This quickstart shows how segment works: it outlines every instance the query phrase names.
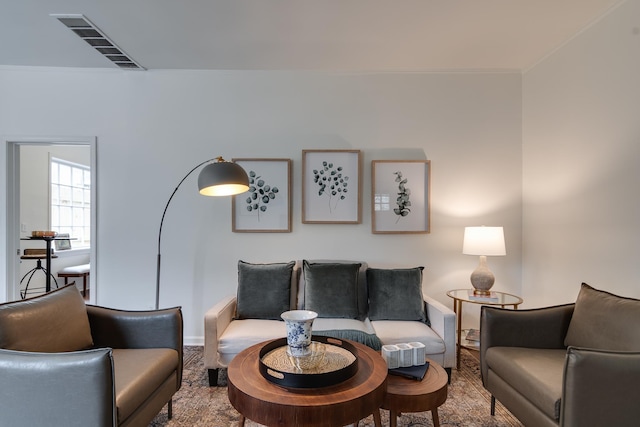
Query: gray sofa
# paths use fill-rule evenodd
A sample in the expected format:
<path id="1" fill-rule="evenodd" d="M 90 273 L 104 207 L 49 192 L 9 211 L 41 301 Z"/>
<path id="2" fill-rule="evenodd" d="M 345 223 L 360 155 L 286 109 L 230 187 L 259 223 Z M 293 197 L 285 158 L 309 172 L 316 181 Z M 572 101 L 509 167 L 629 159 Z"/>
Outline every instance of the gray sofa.
<path id="1" fill-rule="evenodd" d="M 76 286 L 72 284 L 38 297 L 0 305 L 0 424 L 14 427 L 27 426 L 101 427 L 126 426 L 146 427 L 167 403 L 170 419 L 172 395 L 181 387 L 183 334 L 181 309 L 176 308 L 153 311 L 124 311 L 86 305 Z"/>
<path id="2" fill-rule="evenodd" d="M 209 373 L 209 381 L 212 386 L 217 384 L 218 369 L 226 367 L 239 352 L 257 343 L 286 336 L 286 328 L 279 314 L 290 309 L 310 309 L 320 314 L 313 324 L 313 334 L 357 340 L 377 349 L 380 345 L 413 342 L 425 343 L 427 356 L 441 365 L 450 373 L 455 364 L 455 315 L 452 310 L 424 294 L 422 287 L 422 267 L 403 269 L 383 269 L 369 268 L 367 263 L 357 261 L 299 260 L 288 263 L 252 264 L 239 261 L 239 277 L 237 294 L 227 296 L 205 313 L 204 364 Z"/>
<path id="3" fill-rule="evenodd" d="M 534 427 L 555 426 L 573 427 L 636 426 L 640 423 L 640 321 L 640 300 L 625 298 L 583 284 L 575 304 L 516 311 L 486 306 L 481 308 L 481 373 L 484 386 L 492 395 L 491 414 L 495 411 L 496 398 L 525 425 Z"/>

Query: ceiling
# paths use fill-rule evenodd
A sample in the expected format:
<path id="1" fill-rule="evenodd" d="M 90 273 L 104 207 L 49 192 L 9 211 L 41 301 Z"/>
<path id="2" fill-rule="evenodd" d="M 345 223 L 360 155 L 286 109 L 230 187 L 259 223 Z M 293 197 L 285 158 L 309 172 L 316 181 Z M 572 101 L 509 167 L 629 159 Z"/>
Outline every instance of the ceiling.
<path id="1" fill-rule="evenodd" d="M 0 0 L 0 65 L 118 68 L 49 14 L 83 14 L 135 61 L 147 69 L 283 70 L 381 71 L 527 70 L 622 1 L 613 0 L 181 0 Z"/>

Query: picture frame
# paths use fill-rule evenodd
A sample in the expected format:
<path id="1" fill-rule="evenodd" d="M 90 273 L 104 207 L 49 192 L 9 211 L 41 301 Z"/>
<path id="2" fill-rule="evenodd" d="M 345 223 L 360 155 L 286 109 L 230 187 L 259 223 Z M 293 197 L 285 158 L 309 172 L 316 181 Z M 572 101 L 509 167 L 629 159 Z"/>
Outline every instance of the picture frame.
<path id="1" fill-rule="evenodd" d="M 68 233 L 57 234 L 55 241 L 54 239 L 54 247 L 56 251 L 66 250 L 70 250 L 71 249 L 71 245 L 70 234 Z"/>
<path id="2" fill-rule="evenodd" d="M 417 234 L 430 232 L 430 172 L 431 166 L 429 160 L 373 160 L 371 169 L 372 179 L 371 211 L 372 217 L 372 234 Z"/>
<path id="3" fill-rule="evenodd" d="M 309 224 L 359 224 L 362 220 L 361 204 L 362 194 L 362 152 L 358 150 L 302 150 L 302 223 Z"/>
<path id="4" fill-rule="evenodd" d="M 232 160 L 245 170 L 249 176 L 250 188 L 247 192 L 232 196 L 232 232 L 292 232 L 292 188 L 292 160 L 284 158 L 238 158 Z"/>

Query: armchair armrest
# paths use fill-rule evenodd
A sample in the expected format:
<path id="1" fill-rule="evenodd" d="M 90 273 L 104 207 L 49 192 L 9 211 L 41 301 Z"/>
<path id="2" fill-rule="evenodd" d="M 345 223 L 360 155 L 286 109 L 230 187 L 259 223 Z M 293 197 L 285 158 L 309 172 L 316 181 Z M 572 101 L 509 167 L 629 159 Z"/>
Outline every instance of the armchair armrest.
<path id="1" fill-rule="evenodd" d="M 221 335 L 231 322 L 235 314 L 237 301 L 237 297 L 233 294 L 225 297 L 206 312 L 204 320 L 204 364 L 206 369 L 217 369 L 221 366 L 218 365 L 218 341 Z"/>
<path id="2" fill-rule="evenodd" d="M 3 425 L 20 426 L 53 425 L 112 427 L 116 426 L 116 412 L 112 356 L 110 348 L 61 353 L 42 353 L 24 352 L 0 349 L 0 396 L 0 410 Z"/>
<path id="3" fill-rule="evenodd" d="M 94 347 L 108 347 L 120 349 L 169 348 L 177 350 L 179 360 L 177 380 L 177 390 L 181 386 L 183 362 L 183 319 L 180 307 L 145 311 L 136 311 L 120 310 L 90 305 L 86 305 Z"/>
<path id="4" fill-rule="evenodd" d="M 619 352 L 569 347 L 565 364 L 561 404 L 560 425 L 567 427 L 597 426 L 606 425 L 624 426 L 637 425 L 640 412 L 638 405 L 640 398 L 640 353 L 634 352 Z"/>
<path id="5" fill-rule="evenodd" d="M 574 303 L 564 305 L 524 310 L 512 310 L 489 306 L 481 306 L 480 331 L 480 351 L 481 373 L 482 379 L 486 378 L 487 368 L 484 362 L 487 349 L 494 346 L 556 349 L 565 348 L 564 341 L 574 309 Z"/>
<path id="6" fill-rule="evenodd" d="M 172 348 L 181 352 L 183 344 L 183 321 L 180 307 L 167 309 L 144 311 L 135 311 L 119 310 L 96 306 L 87 305 L 87 311 L 95 347 L 128 348 Z"/>
<path id="7" fill-rule="evenodd" d="M 455 330 L 456 317 L 454 312 L 443 304 L 423 293 L 423 299 L 426 303 L 427 315 L 433 330 L 442 338 L 445 343 L 445 351 L 443 363 L 444 367 L 450 368 L 455 366 L 456 348 L 456 337 Z"/>

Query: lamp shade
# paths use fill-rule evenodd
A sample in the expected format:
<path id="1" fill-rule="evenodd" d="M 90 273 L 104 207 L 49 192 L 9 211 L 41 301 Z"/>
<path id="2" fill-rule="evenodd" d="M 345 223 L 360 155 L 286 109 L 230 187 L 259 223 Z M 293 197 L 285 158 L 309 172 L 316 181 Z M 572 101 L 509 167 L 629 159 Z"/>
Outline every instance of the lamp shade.
<path id="1" fill-rule="evenodd" d="M 247 174 L 243 168 L 236 163 L 220 160 L 217 162 L 209 164 L 203 168 L 198 177 L 198 186 L 200 194 L 207 196 L 224 196 L 233 195 L 245 192 L 249 189 L 249 179 Z"/>
<path id="2" fill-rule="evenodd" d="M 465 227 L 463 246 L 463 254 L 471 255 L 490 256 L 502 256 L 506 255 L 503 227 L 490 227 L 481 226 L 477 227 Z"/>

